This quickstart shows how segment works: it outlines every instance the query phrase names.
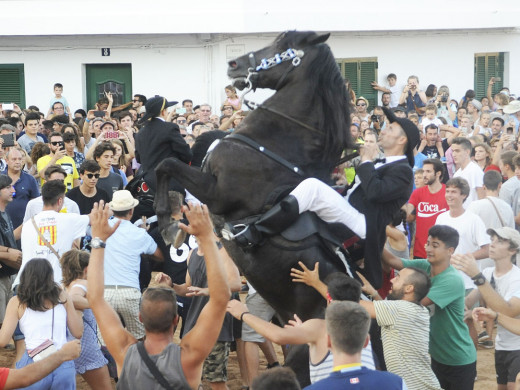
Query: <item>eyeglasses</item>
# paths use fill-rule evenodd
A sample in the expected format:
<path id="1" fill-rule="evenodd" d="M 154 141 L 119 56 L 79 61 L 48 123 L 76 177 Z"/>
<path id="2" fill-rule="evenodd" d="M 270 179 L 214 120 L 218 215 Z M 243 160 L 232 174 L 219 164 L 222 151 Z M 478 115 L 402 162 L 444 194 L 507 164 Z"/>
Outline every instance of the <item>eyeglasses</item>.
<path id="1" fill-rule="evenodd" d="M 50 143 L 54 146 L 56 146 L 61 145 L 63 142 L 64 141 L 54 141 Z"/>
<path id="2" fill-rule="evenodd" d="M 186 123 L 186 120 L 177 120 L 178 125 L 179 124 L 183 124 Z"/>
<path id="3" fill-rule="evenodd" d="M 99 173 L 95 174 L 90 173 L 86 174 L 85 175 L 90 179 L 94 178 L 93 177 L 97 179 L 99 179 L 100 175 Z"/>
<path id="4" fill-rule="evenodd" d="M 355 105 L 358 106 L 363 106 L 363 107 L 367 105 L 363 103 L 359 103 Z"/>

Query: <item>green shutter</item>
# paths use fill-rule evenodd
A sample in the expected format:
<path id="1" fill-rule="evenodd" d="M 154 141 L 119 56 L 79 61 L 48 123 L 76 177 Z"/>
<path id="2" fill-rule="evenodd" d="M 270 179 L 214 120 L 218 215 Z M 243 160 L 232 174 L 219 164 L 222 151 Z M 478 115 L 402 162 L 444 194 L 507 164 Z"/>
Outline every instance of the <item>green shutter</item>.
<path id="1" fill-rule="evenodd" d="M 356 96 L 362 96 L 366 98 L 369 102 L 369 110 L 371 110 L 377 105 L 377 101 L 378 95 L 377 90 L 374 90 L 371 85 L 371 82 L 377 81 L 377 67 L 378 63 L 375 61 L 361 61 L 360 64 L 360 68 L 359 77 L 360 81 L 358 91 L 359 89 L 359 94 Z"/>
<path id="2" fill-rule="evenodd" d="M 504 65 L 504 52 L 499 53 L 477 54 L 475 56 L 474 90 L 478 99 L 486 96 L 488 83 L 491 77 L 498 77 L 502 80 L 494 82 L 492 93 L 493 95 L 499 92 L 503 88 Z"/>
<path id="3" fill-rule="evenodd" d="M 358 62 L 344 62 L 343 65 L 344 74 L 343 75 L 345 79 L 349 79 L 351 84 L 351 87 L 356 94 L 357 97 L 358 95 L 359 78 L 358 75 Z"/>
<path id="4" fill-rule="evenodd" d="M 25 108 L 25 93 L 24 70 L 24 64 L 0 64 L 0 103 L 17 103 L 21 108 Z"/>

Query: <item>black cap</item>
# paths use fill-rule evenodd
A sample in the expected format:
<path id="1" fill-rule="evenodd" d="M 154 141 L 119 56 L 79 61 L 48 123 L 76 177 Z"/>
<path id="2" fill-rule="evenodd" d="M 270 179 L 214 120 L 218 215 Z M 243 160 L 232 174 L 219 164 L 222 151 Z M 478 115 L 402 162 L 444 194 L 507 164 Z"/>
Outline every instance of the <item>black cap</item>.
<path id="1" fill-rule="evenodd" d="M 398 123 L 404 131 L 408 140 L 407 146 L 405 154 L 411 167 L 415 166 L 414 152 L 414 148 L 420 143 L 420 139 L 419 130 L 417 126 L 407 118 L 399 118 L 395 116 L 394 112 L 390 109 L 383 107 L 383 110 L 386 116 L 390 123 Z"/>
<path id="2" fill-rule="evenodd" d="M 5 188 L 11 186 L 12 180 L 8 175 L 6 175 L 0 174 L 0 190 Z"/>
<path id="3" fill-rule="evenodd" d="M 141 121 L 143 121 L 151 118 L 158 117 L 163 109 L 176 105 L 179 102 L 175 101 L 169 102 L 163 96 L 156 95 L 148 100 L 145 105 L 146 112 Z"/>
<path id="4" fill-rule="evenodd" d="M 399 106 L 397 106 L 392 109 L 394 113 L 395 112 L 406 112 L 405 108 L 401 106 L 397 105 Z"/>

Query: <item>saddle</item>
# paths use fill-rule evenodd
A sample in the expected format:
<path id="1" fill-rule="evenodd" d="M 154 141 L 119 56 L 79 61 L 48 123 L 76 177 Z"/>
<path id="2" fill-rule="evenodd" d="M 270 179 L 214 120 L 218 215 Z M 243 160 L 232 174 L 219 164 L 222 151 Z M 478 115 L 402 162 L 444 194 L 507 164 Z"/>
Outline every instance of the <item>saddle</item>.
<path id="1" fill-rule="evenodd" d="M 335 246 L 342 247 L 344 241 L 350 237 L 355 235 L 349 228 L 340 223 L 327 223 L 322 220 L 313 212 L 308 211 L 299 215 L 295 222 L 287 228 L 279 233 L 282 237 L 288 241 L 295 242 L 307 240 L 313 236 L 319 237 L 331 243 Z M 235 240 L 242 248 L 251 248 L 258 245 L 262 245 L 265 240 L 265 234 L 263 240 L 256 238 L 251 240 L 249 236 L 249 226 L 259 219 L 262 215 L 256 215 L 241 220 L 226 223 L 221 233 L 223 238 L 229 240 Z"/>

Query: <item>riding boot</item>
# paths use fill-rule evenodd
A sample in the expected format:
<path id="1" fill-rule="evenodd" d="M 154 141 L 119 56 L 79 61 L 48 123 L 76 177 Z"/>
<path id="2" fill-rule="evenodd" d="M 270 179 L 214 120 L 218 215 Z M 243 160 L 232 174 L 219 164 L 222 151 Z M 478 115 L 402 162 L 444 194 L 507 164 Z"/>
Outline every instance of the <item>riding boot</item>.
<path id="1" fill-rule="evenodd" d="M 269 235 L 273 235 L 281 232 L 288 228 L 296 220 L 299 215 L 299 207 L 297 199 L 293 195 L 289 195 L 282 200 L 282 201 L 275 205 L 268 211 L 260 217 L 261 218 L 254 223 L 254 228 L 260 232 Z"/>

